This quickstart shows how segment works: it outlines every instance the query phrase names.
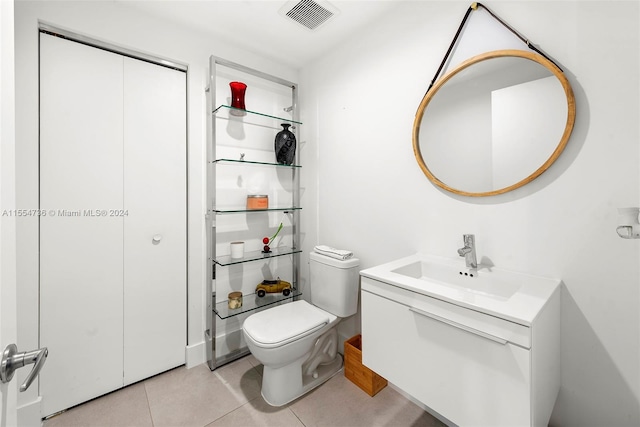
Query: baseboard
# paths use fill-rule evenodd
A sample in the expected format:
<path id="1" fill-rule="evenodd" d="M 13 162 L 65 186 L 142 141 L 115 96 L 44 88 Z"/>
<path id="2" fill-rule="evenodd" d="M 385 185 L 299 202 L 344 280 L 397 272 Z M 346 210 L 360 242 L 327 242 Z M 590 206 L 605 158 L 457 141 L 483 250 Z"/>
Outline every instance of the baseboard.
<path id="1" fill-rule="evenodd" d="M 204 363 L 206 362 L 205 342 L 204 341 L 191 345 L 185 346 L 185 360 L 186 368 L 189 369 Z"/>
<path id="2" fill-rule="evenodd" d="M 42 408 L 41 410 L 42 397 L 38 396 L 36 400 L 23 405 L 17 407 L 17 414 L 18 426 L 23 427 L 38 427 L 42 426 Z"/>
<path id="3" fill-rule="evenodd" d="M 246 344 L 244 340 L 243 334 L 241 329 L 234 328 L 222 332 L 217 335 L 216 340 L 216 347 L 219 355 L 223 355 L 233 353 L 239 350 L 246 348 Z"/>
<path id="4" fill-rule="evenodd" d="M 246 347 L 241 329 L 234 329 L 220 333 L 216 338 L 216 348 L 218 352 L 218 356 L 232 353 L 237 351 Z M 185 346 L 185 364 L 188 369 L 207 362 L 206 347 L 206 342 L 204 341 L 191 345 Z"/>

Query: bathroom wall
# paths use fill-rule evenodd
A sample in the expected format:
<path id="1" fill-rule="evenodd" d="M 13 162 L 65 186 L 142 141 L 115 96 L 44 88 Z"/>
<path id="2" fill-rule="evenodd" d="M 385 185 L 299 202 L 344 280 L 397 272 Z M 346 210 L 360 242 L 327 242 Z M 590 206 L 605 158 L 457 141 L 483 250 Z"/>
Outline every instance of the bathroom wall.
<path id="1" fill-rule="evenodd" d="M 214 37 L 143 14 L 137 9 L 122 2 L 104 1 L 16 1 L 15 6 L 16 52 L 16 152 L 17 206 L 23 209 L 38 209 L 38 21 L 121 46 L 188 65 L 188 244 L 188 341 L 187 362 L 189 367 L 204 362 L 205 296 L 205 240 L 204 230 L 205 198 L 204 194 L 206 118 L 204 89 L 208 83 L 208 61 L 211 54 L 293 81 L 298 81 L 297 71 L 262 56 L 258 53 L 240 48 L 224 37 Z M 21 218 L 17 225 L 18 291 L 18 344 L 20 348 L 38 348 L 38 218 Z M 25 393 L 20 393 L 21 419 L 26 420 L 37 410 L 37 387 L 32 387 Z M 28 372 L 21 370 L 18 375 L 24 377 Z"/>
<path id="2" fill-rule="evenodd" d="M 414 114 L 464 14 L 469 2 L 401 1 L 390 15 L 301 71 L 301 87 L 307 88 L 301 102 L 305 127 L 303 199 L 306 253 L 316 242 L 353 250 L 365 268 L 420 251 L 455 258 L 464 233 L 475 233 L 479 258 L 505 268 L 564 279 L 562 310 L 562 386 L 550 424 L 557 426 L 628 426 L 640 424 L 638 396 L 640 384 L 640 241 L 620 239 L 616 234 L 617 207 L 640 206 L 639 175 L 639 92 L 640 14 L 638 2 L 584 1 L 493 1 L 485 4 L 562 65 L 574 88 L 577 106 L 576 126 L 568 146 L 557 162 L 536 181 L 514 192 L 490 198 L 466 198 L 441 191 L 424 176 L 414 158 L 411 141 Z M 342 336 L 357 332 L 358 324 L 351 320 Z M 476 37 L 479 44 L 489 42 L 489 38 Z"/>

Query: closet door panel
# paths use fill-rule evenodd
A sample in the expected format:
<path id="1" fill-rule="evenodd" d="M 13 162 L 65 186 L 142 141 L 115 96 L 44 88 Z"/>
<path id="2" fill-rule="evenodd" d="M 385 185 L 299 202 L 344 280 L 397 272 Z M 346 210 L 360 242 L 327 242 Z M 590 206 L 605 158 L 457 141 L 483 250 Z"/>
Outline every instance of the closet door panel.
<path id="1" fill-rule="evenodd" d="M 123 270 L 123 221 L 122 217 L 102 216 L 102 210 L 119 209 L 123 206 L 122 133 L 122 58 L 118 55 L 47 35 L 41 35 L 40 70 L 41 93 L 40 132 L 40 206 L 47 216 L 40 216 L 40 345 L 49 348 L 47 368 L 40 373 L 40 392 L 43 397 L 43 412 L 48 415 L 108 392 L 122 386 Z"/>
<path id="2" fill-rule="evenodd" d="M 124 136 L 124 228 L 124 278 L 124 381 L 126 385 L 162 371 L 184 364 L 186 341 L 186 89 L 186 73 L 154 65 L 125 57 L 124 77 Z"/>

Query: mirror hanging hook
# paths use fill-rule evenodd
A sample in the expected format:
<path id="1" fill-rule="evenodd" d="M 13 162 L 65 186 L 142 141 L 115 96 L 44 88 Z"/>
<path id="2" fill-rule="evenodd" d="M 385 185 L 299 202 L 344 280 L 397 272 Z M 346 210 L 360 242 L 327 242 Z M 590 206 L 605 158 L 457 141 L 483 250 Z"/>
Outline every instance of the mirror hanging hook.
<path id="1" fill-rule="evenodd" d="M 539 54 L 552 63 L 562 72 L 564 71 L 551 59 L 539 49 L 536 47 L 514 29 L 501 19 L 488 8 L 480 2 L 473 2 L 469 7 L 466 12 L 447 51 L 440 65 L 427 90 L 423 98 L 426 97 L 438 78 L 459 38 L 462 31 L 472 11 L 478 10 L 478 8 L 483 8 L 487 13 L 515 35 L 517 37 L 530 49 Z"/>
<path id="2" fill-rule="evenodd" d="M 550 58 L 543 52 L 535 46 L 527 39 L 516 31 L 516 30 L 501 19 L 488 8 L 483 4 L 478 2 L 477 6 L 481 7 L 487 11 L 490 15 L 522 41 L 526 46 L 535 52 L 539 54 L 552 63 L 562 72 L 564 71 Z"/>

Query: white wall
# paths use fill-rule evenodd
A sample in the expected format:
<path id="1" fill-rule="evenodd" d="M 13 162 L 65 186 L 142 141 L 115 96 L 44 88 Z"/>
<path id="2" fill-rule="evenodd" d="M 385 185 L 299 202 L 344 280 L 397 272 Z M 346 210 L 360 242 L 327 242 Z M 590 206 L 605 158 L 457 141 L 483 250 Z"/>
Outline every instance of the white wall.
<path id="1" fill-rule="evenodd" d="M 194 348 L 190 364 L 204 363 L 205 295 L 205 242 L 204 225 L 205 203 L 204 193 L 206 118 L 204 89 L 207 84 L 209 55 L 215 55 L 293 81 L 297 81 L 297 72 L 276 62 L 236 47 L 233 43 L 143 15 L 135 8 L 127 6 L 126 2 L 98 1 L 85 2 L 81 1 L 17 1 L 15 6 L 16 54 L 16 119 L 17 205 L 22 209 L 38 209 L 38 20 L 52 25 L 140 52 L 158 56 L 188 65 L 188 210 L 188 345 Z M 20 219 L 17 230 L 18 248 L 18 344 L 20 348 L 38 348 L 38 226 L 36 217 Z M 19 404 L 28 405 L 36 400 L 37 388 L 33 387 L 21 395 Z"/>
<path id="2" fill-rule="evenodd" d="M 307 89 L 301 101 L 306 139 L 301 159 L 304 166 L 305 252 L 316 242 L 353 250 L 365 268 L 420 251 L 455 258 L 464 233 L 475 233 L 479 257 L 505 268 L 564 279 L 562 314 L 562 387 L 552 418 L 552 426 L 627 426 L 640 424 L 639 394 L 640 326 L 640 242 L 616 237 L 617 207 L 640 205 L 639 178 L 639 2 L 581 1 L 543 2 L 496 1 L 486 5 L 561 64 L 574 87 L 577 105 L 576 127 L 564 153 L 550 169 L 528 186 L 501 196 L 479 199 L 460 197 L 441 191 L 427 180 L 416 163 L 410 142 L 414 113 L 469 4 L 468 2 L 402 2 L 380 22 L 301 71 L 301 86 Z M 309 212 L 312 205 L 317 213 L 317 221 Z"/>

